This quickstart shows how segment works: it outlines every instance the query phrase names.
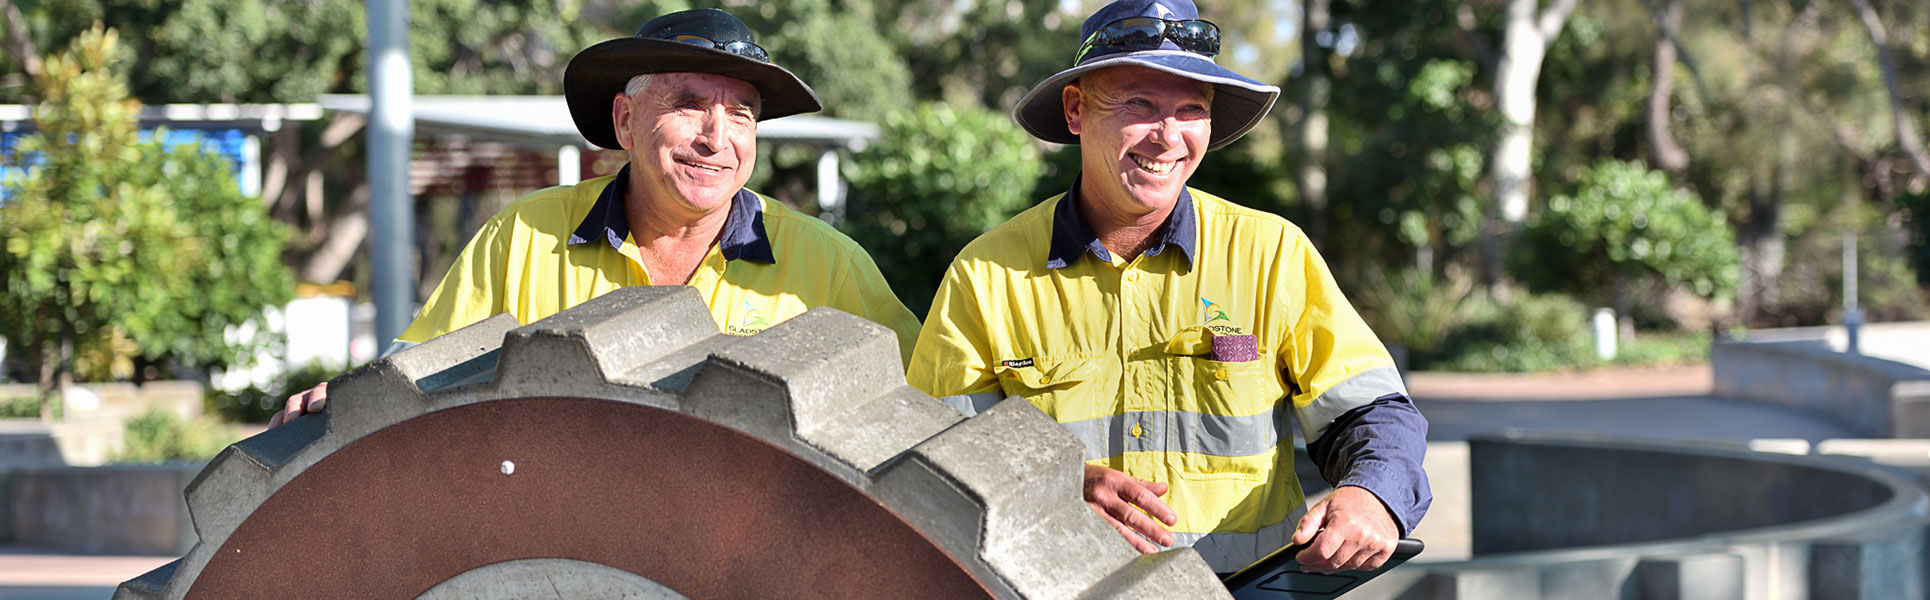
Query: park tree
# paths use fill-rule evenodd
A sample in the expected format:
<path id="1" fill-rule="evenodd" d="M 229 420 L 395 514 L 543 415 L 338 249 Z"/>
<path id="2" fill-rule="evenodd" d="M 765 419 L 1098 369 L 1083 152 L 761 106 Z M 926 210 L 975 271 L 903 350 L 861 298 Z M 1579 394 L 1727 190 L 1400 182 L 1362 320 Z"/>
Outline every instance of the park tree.
<path id="1" fill-rule="evenodd" d="M 1639 163 L 1607 160 L 1584 172 L 1571 192 L 1556 195 L 1529 222 L 1522 235 L 1513 270 L 1533 290 L 1566 293 L 1598 305 L 1614 306 L 1627 324 L 1640 298 L 1653 297 L 1656 290 L 1684 289 L 1706 298 L 1726 297 L 1734 292 L 1739 264 L 1731 230 L 1721 214 L 1706 207 L 1694 193 L 1672 185 L 1666 174 Z"/>
<path id="2" fill-rule="evenodd" d="M 98 27 L 75 37 L 71 51 L 45 60 L 36 84 L 43 101 L 33 114 L 35 131 L 5 157 L 8 167 L 25 174 L 5 182 L 0 209 L 0 270 L 6 285 L 0 296 L 0 332 L 32 362 L 42 392 L 51 393 L 74 349 L 114 351 L 116 340 L 131 341 L 142 359 L 205 366 L 245 363 L 249 347 L 226 340 L 227 329 L 258 317 L 264 308 L 288 300 L 293 280 L 279 259 L 286 239 L 282 227 L 265 216 L 257 200 L 240 194 L 231 165 L 192 146 L 168 148 L 163 131 L 147 137 L 138 130 L 138 103 L 129 98 L 117 34 Z"/>
<path id="3" fill-rule="evenodd" d="M 883 118 L 881 142 L 858 154 L 845 172 L 852 185 L 841 230 L 865 247 L 874 249 L 872 256 L 907 307 L 919 315 L 925 314 L 949 261 L 972 239 L 1035 203 L 1033 184 L 1044 170 L 1036 144 L 1002 112 L 927 102 L 914 108 L 894 111 Z"/>

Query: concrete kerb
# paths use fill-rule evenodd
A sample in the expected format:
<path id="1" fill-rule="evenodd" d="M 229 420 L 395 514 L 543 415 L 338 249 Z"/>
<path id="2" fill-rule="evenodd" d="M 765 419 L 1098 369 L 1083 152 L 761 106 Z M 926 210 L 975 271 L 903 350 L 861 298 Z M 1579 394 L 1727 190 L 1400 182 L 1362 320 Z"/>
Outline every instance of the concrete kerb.
<path id="1" fill-rule="evenodd" d="M 1815 592 L 1810 597 L 1893 599 L 1925 597 L 1925 526 L 1930 523 L 1930 497 L 1919 484 L 1890 470 L 1855 459 L 1813 456 L 1785 456 L 1703 446 L 1686 447 L 1649 441 L 1620 440 L 1604 437 L 1519 434 L 1477 437 L 1470 442 L 1606 452 L 1629 451 L 1674 453 L 1690 458 L 1718 458 L 1762 462 L 1791 468 L 1824 470 L 1865 479 L 1887 490 L 1889 497 L 1866 509 L 1793 523 L 1651 541 L 1485 555 L 1463 561 L 1413 564 L 1403 570 L 1425 570 L 1426 576 L 1408 583 L 1374 581 L 1355 595 L 1362 599 L 1411 597 L 1417 591 L 1425 597 L 1456 598 L 1497 597 L 1522 598 L 1778 598 Z M 1483 510 L 1478 490 L 1473 510 Z"/>
<path id="2" fill-rule="evenodd" d="M 1821 341 L 1717 342 L 1711 349 L 1714 395 L 1724 397 L 1775 404 L 1806 410 L 1876 437 L 1930 437 L 1930 371 L 1907 364 L 1864 355 L 1836 352 Z"/>

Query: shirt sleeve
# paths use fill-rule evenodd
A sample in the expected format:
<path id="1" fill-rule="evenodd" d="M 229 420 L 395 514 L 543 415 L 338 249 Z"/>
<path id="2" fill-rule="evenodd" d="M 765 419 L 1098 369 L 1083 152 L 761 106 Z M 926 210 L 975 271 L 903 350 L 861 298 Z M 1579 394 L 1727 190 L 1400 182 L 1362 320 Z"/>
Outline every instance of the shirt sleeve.
<path id="1" fill-rule="evenodd" d="M 1276 273 L 1283 285 L 1275 285 L 1288 309 L 1289 328 L 1278 351 L 1283 370 L 1292 387 L 1294 411 L 1314 462 L 1320 466 L 1323 478 L 1335 486 L 1355 485 L 1375 494 L 1387 507 L 1404 537 L 1431 505 L 1431 492 L 1422 465 L 1426 447 L 1426 420 L 1409 400 L 1401 378 L 1384 346 L 1345 298 L 1317 251 L 1297 230 L 1283 243 L 1283 261 Z"/>
<path id="2" fill-rule="evenodd" d="M 485 223 L 456 259 L 410 325 L 397 341 L 421 343 L 506 311 L 504 293 L 507 286 L 506 230 L 500 215 Z"/>
<path id="3" fill-rule="evenodd" d="M 896 296 L 873 259 L 861 248 L 853 244 L 845 267 L 838 276 L 832 290 L 833 298 L 830 306 L 884 325 L 893 330 L 897 337 L 902 360 L 909 361 L 920 332 L 920 322 Z"/>
<path id="4" fill-rule="evenodd" d="M 1402 537 L 1407 537 L 1431 506 L 1431 491 L 1422 463 L 1425 454 L 1427 421 L 1405 395 L 1391 395 L 1344 414 L 1330 425 L 1326 435 L 1308 443 L 1309 455 L 1320 469 L 1323 478 L 1336 487 L 1351 485 L 1365 489 L 1379 498 L 1393 516 Z"/>
<path id="5" fill-rule="evenodd" d="M 936 398 L 995 392 L 1001 388 L 992 371 L 987 331 L 982 308 L 961 262 L 953 261 L 937 291 L 908 366 L 907 380 L 910 385 Z"/>

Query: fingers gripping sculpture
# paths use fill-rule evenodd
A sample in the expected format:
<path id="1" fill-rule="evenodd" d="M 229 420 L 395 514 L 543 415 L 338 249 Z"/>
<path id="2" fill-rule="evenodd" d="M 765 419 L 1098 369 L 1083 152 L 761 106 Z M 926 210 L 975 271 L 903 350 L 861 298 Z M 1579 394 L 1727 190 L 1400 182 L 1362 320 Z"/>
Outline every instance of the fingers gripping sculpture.
<path id="1" fill-rule="evenodd" d="M 184 558 L 121 585 L 114 598 L 719 598 L 783 597 L 1214 598 L 1227 594 L 1199 556 L 1188 547 L 1142 557 L 1081 502 L 1079 442 L 1027 403 L 1007 403 L 969 420 L 904 384 L 894 334 L 882 327 L 831 309 L 816 309 L 753 337 L 721 336 L 696 293 L 686 288 L 622 289 L 525 327 L 501 315 L 360 368 L 330 384 L 330 409 L 237 443 L 215 458 L 186 491 L 200 541 Z"/>

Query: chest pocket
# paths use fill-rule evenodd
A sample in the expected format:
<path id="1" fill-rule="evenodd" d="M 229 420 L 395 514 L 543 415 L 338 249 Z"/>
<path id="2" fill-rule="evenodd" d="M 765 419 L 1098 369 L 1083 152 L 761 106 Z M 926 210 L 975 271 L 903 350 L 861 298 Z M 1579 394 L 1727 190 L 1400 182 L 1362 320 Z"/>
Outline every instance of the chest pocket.
<path id="1" fill-rule="evenodd" d="M 1190 329 L 1167 345 L 1167 365 L 1174 384 L 1185 388 L 1173 390 L 1175 417 L 1188 422 L 1176 429 L 1179 439 L 1169 441 L 1168 461 L 1184 477 L 1198 479 L 1243 479 L 1268 477 L 1280 464 L 1290 464 L 1291 455 L 1279 456 L 1278 451 L 1291 452 L 1290 410 L 1283 400 L 1285 389 L 1271 352 L 1245 340 L 1246 344 L 1230 344 L 1223 338 L 1216 349 L 1212 333 Z"/>
<path id="2" fill-rule="evenodd" d="M 994 368 L 1005 396 L 1025 399 L 1056 420 L 1068 403 L 1095 397 L 1103 367 L 1099 358 L 1036 358 L 1017 360 L 1008 360 Z"/>

